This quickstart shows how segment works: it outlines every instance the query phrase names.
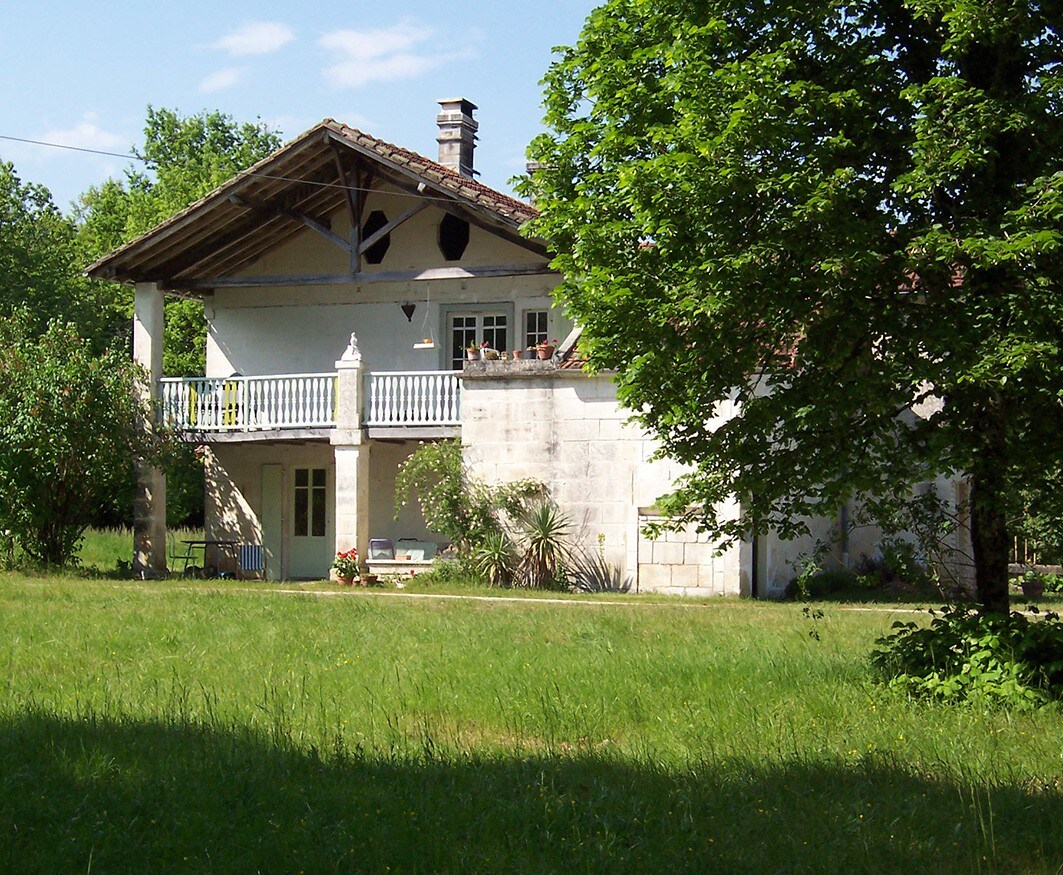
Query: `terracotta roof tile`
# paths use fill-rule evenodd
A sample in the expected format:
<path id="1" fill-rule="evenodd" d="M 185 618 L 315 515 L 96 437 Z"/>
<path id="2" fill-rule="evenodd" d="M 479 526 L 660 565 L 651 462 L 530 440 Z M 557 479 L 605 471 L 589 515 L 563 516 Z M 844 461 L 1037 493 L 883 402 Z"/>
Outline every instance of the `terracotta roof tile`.
<path id="1" fill-rule="evenodd" d="M 534 207 L 460 174 L 456 171 L 426 157 L 369 135 L 355 128 L 328 119 L 322 124 L 345 139 L 401 166 L 430 182 L 437 183 L 444 189 L 472 201 L 504 218 L 519 224 L 536 217 L 538 213 Z"/>

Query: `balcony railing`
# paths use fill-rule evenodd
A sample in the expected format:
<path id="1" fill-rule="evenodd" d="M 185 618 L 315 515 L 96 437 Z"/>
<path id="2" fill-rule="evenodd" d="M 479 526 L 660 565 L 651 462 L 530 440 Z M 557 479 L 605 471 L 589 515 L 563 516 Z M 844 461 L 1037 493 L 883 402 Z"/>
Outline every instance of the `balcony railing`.
<path id="1" fill-rule="evenodd" d="M 193 432 L 228 432 L 335 427 L 336 421 L 337 374 L 290 375 L 214 378 L 165 378 L 160 381 L 161 420 L 175 430 Z M 374 372 L 367 375 L 363 421 L 369 427 L 414 427 L 455 426 L 460 424 L 460 371 L 443 372 Z"/>
<path id="2" fill-rule="evenodd" d="M 163 423 L 178 430 L 203 432 L 332 427 L 335 423 L 336 374 L 302 374 L 269 376 L 214 378 L 165 378 L 160 381 L 160 402 Z"/>
<path id="3" fill-rule="evenodd" d="M 373 372 L 368 375 L 368 387 L 364 417 L 366 425 L 373 427 L 404 427 L 460 425 L 460 371 L 412 372 Z"/>

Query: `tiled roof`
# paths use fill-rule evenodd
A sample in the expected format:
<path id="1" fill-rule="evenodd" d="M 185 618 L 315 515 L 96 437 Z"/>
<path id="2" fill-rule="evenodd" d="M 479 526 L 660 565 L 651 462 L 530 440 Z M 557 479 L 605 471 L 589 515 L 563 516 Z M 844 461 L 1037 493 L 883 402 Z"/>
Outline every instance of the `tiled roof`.
<path id="1" fill-rule="evenodd" d="M 247 207 L 250 202 L 263 204 L 282 203 L 314 216 L 328 214 L 346 204 L 345 184 L 337 177 L 335 151 L 349 150 L 371 164 L 379 164 L 380 174 L 429 199 L 451 200 L 474 216 L 478 213 L 486 224 L 515 234 L 520 225 L 539 214 L 532 206 L 464 176 L 442 164 L 327 118 L 149 231 L 99 259 L 86 270 L 90 276 L 124 282 L 147 281 L 179 282 L 200 276 L 220 276 L 237 269 L 296 234 L 302 227 L 279 212 L 268 216 Z M 289 196 L 298 198 L 294 205 L 288 202 Z"/>
<path id="2" fill-rule="evenodd" d="M 429 183 L 433 183 L 467 200 L 472 201 L 504 218 L 519 224 L 538 216 L 537 210 L 530 205 L 500 192 L 472 179 L 463 176 L 456 171 L 426 157 L 369 135 L 328 118 L 322 124 L 352 143 L 402 167 Z"/>

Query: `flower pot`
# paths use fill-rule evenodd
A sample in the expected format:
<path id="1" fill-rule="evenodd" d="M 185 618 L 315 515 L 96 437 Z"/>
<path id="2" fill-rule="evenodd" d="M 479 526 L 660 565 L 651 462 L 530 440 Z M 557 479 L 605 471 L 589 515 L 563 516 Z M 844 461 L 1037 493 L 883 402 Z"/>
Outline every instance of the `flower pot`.
<path id="1" fill-rule="evenodd" d="M 523 354 L 523 350 L 513 350 L 512 354 L 513 360 L 517 361 L 522 360 Z"/>
<path id="2" fill-rule="evenodd" d="M 549 360 L 554 356 L 555 347 L 551 345 L 537 348 L 538 360 Z"/>
<path id="3" fill-rule="evenodd" d="M 353 586 L 353 577 L 340 575 L 337 579 L 340 586 Z"/>
<path id="4" fill-rule="evenodd" d="M 1043 595 L 1045 587 L 1044 581 L 1040 579 L 1024 579 L 1021 583 L 1022 592 L 1024 597 L 1028 599 L 1035 599 L 1039 598 Z"/>

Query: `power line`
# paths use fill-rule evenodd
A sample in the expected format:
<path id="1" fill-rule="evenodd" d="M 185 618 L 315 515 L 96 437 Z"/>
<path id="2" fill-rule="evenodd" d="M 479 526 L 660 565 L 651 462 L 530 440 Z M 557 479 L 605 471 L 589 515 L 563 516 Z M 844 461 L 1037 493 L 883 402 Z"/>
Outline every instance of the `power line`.
<path id="1" fill-rule="evenodd" d="M 0 139 L 23 143 L 67 150 L 135 160 L 146 160 L 136 155 L 108 151 L 31 139 L 17 137 L 6 135 L 0 135 Z"/>
<path id="2" fill-rule="evenodd" d="M 139 155 L 114 152 L 45 141 L 0 134 L 0 140 L 4 140 L 105 156 L 122 158 L 149 163 L 147 159 Z M 344 184 L 303 179 L 258 172 L 249 172 L 247 176 L 276 181 L 289 182 L 321 187 L 333 188 L 346 191 L 372 193 L 373 189 Z M 431 196 L 421 193 L 417 194 L 399 191 L 390 191 L 387 195 L 413 198 L 428 201 L 451 202 L 451 198 L 439 196 Z"/>

